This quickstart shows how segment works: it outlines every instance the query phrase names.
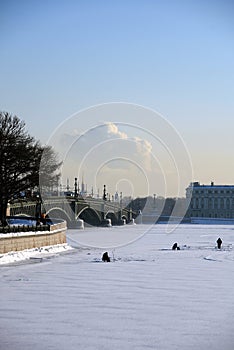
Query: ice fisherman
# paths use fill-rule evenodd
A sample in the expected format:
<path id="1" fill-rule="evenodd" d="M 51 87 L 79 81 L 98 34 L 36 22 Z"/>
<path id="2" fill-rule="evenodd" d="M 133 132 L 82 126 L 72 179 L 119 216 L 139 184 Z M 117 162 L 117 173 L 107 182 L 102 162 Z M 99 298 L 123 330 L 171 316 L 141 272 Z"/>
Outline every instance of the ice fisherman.
<path id="1" fill-rule="evenodd" d="M 108 256 L 108 252 L 104 252 L 106 253 L 103 253 L 102 257 L 102 261 L 105 262 L 110 262 L 110 257 Z"/>
<path id="2" fill-rule="evenodd" d="M 174 243 L 172 247 L 172 250 L 180 250 L 180 248 L 177 243 Z"/>
<path id="3" fill-rule="evenodd" d="M 219 237 L 216 242 L 217 242 L 217 245 L 218 249 L 221 249 L 222 241 L 220 237 Z"/>

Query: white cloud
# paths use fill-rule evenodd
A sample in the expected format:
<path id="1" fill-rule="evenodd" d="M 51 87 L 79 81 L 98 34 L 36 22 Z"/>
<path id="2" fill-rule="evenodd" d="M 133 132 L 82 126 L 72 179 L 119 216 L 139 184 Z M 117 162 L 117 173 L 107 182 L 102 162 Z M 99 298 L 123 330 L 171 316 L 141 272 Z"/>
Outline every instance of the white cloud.
<path id="1" fill-rule="evenodd" d="M 64 181 L 68 177 L 73 178 L 76 176 L 80 177 L 80 174 L 84 174 L 85 180 L 91 186 L 96 182 L 95 177 L 98 173 L 102 175 L 100 180 L 104 183 L 113 182 L 117 182 L 122 178 L 134 179 L 135 185 L 139 179 L 136 168 L 142 169 L 146 174 L 154 169 L 158 168 L 152 153 L 152 146 L 150 141 L 137 136 L 129 136 L 125 131 L 120 128 L 125 126 L 118 125 L 112 122 L 105 122 L 79 135 L 76 129 L 71 135 L 64 135 L 62 144 L 63 152 L 66 156 L 64 160 L 64 164 L 62 172 Z M 64 152 L 65 144 L 64 140 L 67 140 L 68 150 Z M 147 187 L 140 180 L 138 187 Z M 154 167 L 151 166 L 153 162 Z M 132 130 L 136 132 L 137 130 Z"/>
<path id="2" fill-rule="evenodd" d="M 175 195 L 191 181 L 192 171 L 189 155 L 181 137 L 171 124 L 166 121 L 162 116 L 157 115 L 154 111 L 148 110 L 140 106 L 118 103 L 116 104 L 105 104 L 84 110 L 68 119 L 57 128 L 51 137 L 49 142 L 59 154 L 64 163 L 62 171 L 63 175 L 63 183 L 66 182 L 66 177 L 70 178 L 70 183 L 74 182 L 74 177 L 81 178 L 83 172 L 86 184 L 91 187 L 94 183 L 94 179 L 97 173 L 101 174 L 100 181 L 107 185 L 114 178 L 114 182 L 121 179 L 127 179 L 128 183 L 132 178 L 137 185 L 137 193 L 139 193 L 146 176 L 150 183 L 153 193 L 163 194 L 166 185 L 172 182 L 171 173 L 178 183 L 173 187 Z M 138 168 L 146 174 L 140 179 Z"/>
<path id="3" fill-rule="evenodd" d="M 116 136 L 122 139 L 128 139 L 128 137 L 126 133 L 124 132 L 119 131 L 118 126 L 115 124 L 111 122 L 107 122 L 105 123 L 107 126 L 107 133 L 113 135 L 111 136 Z"/>

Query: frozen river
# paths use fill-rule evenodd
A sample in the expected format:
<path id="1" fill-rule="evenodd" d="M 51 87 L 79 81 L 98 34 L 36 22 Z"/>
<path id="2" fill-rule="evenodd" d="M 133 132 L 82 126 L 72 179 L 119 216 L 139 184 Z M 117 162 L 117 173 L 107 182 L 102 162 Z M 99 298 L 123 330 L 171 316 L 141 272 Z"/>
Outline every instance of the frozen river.
<path id="1" fill-rule="evenodd" d="M 63 254 L 45 256 L 37 263 L 23 263 L 15 265 L 0 266 L 1 282 L 0 319 L 0 349 L 19 350 L 65 350 L 132 350 L 152 349 L 157 350 L 221 350 L 232 350 L 234 346 L 234 226 L 181 225 L 174 231 L 170 233 L 165 232 L 166 225 L 155 225 L 149 230 L 149 226 L 143 225 L 96 229 L 94 228 L 81 231 L 68 230 L 68 242 L 75 248 Z M 101 262 L 101 255 L 107 249 L 112 260 L 109 264 Z M 222 250 L 217 250 L 216 241 L 219 236 L 223 241 Z M 176 241 L 182 250 L 172 251 L 171 247 Z M 145 233 L 143 237 L 130 244 L 125 245 Z"/>

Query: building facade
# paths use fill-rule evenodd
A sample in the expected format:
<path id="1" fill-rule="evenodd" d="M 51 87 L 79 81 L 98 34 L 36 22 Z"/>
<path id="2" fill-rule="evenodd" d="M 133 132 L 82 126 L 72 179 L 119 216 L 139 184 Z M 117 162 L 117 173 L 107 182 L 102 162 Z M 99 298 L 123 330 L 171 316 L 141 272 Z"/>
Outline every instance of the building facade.
<path id="1" fill-rule="evenodd" d="M 202 185 L 198 182 L 192 182 L 186 190 L 186 197 L 191 199 L 187 215 L 193 218 L 193 217 L 216 218 L 224 218 L 229 219 L 234 218 L 234 185 L 215 185 L 212 181 L 210 185 Z"/>

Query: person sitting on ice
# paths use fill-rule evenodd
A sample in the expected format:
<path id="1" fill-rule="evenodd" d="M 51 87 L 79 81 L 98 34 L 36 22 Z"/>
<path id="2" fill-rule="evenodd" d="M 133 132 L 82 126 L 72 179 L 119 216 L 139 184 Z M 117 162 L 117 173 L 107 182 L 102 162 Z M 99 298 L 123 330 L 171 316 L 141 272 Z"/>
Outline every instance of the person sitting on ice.
<path id="1" fill-rule="evenodd" d="M 180 248 L 177 243 L 174 243 L 172 247 L 172 250 L 180 250 Z"/>
<path id="2" fill-rule="evenodd" d="M 221 238 L 218 238 L 216 242 L 217 242 L 217 245 L 218 249 L 221 249 L 222 242 Z"/>
<path id="3" fill-rule="evenodd" d="M 102 257 L 102 261 L 105 262 L 110 262 L 110 257 L 108 256 L 108 252 L 104 252 L 106 253 L 103 253 Z"/>

